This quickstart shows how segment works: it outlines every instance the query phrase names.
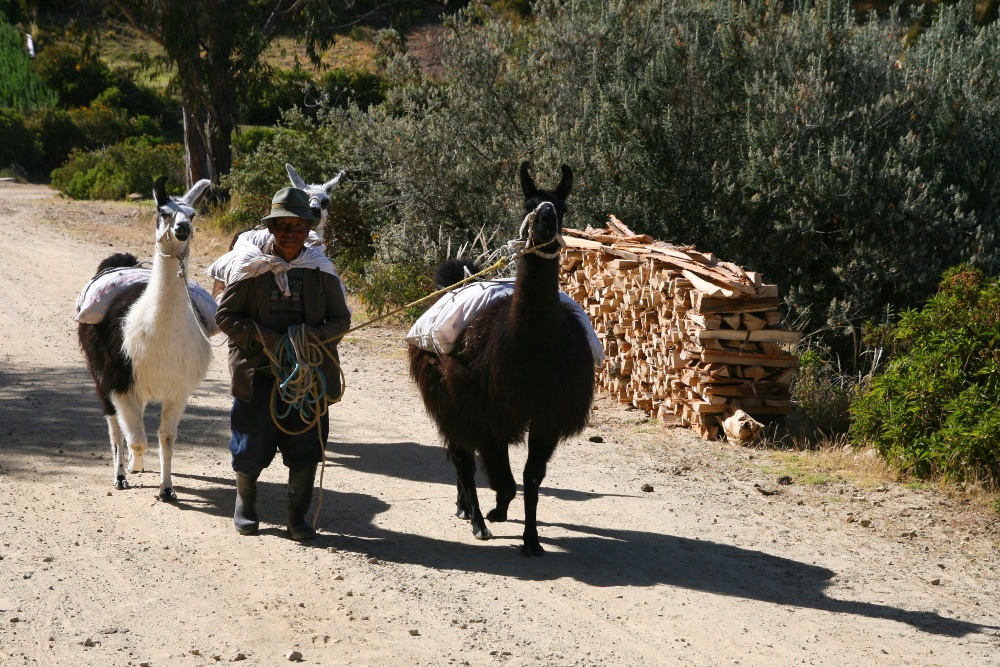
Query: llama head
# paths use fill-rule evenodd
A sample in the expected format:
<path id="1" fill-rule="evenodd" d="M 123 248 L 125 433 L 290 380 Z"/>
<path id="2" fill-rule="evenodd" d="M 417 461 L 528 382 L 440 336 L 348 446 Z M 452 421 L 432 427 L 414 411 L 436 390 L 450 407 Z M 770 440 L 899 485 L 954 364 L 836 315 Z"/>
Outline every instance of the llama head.
<path id="1" fill-rule="evenodd" d="M 293 186 L 306 192 L 309 197 L 309 204 L 313 214 L 319 217 L 320 221 L 314 230 L 322 239 L 322 231 L 328 215 L 330 196 L 339 184 L 345 172 L 341 171 L 332 179 L 322 184 L 306 184 L 291 164 L 286 164 L 286 169 L 290 181 Z"/>
<path id="2" fill-rule="evenodd" d="M 172 198 L 167 196 L 165 188 L 166 176 L 161 176 L 154 182 L 154 197 L 157 208 L 156 231 L 156 249 L 162 255 L 182 258 L 186 256 L 190 240 L 193 234 L 193 220 L 196 214 L 194 205 L 212 182 L 206 178 L 198 182 L 180 198 Z"/>
<path id="3" fill-rule="evenodd" d="M 534 215 L 533 225 L 522 225 L 521 239 L 528 242 L 531 235 L 529 244 L 538 247 L 546 245 L 556 241 L 562 230 L 562 220 L 567 209 L 565 201 L 571 190 L 573 181 L 573 174 L 570 166 L 562 165 L 562 178 L 554 190 L 542 190 L 537 187 L 529 172 L 529 163 L 526 161 L 521 164 L 520 178 L 524 200 L 525 213 Z"/>

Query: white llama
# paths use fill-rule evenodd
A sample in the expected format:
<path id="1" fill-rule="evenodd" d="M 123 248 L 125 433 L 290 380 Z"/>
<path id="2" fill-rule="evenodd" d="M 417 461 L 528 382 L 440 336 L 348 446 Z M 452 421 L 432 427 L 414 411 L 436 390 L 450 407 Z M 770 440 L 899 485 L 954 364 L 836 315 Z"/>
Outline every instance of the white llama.
<path id="1" fill-rule="evenodd" d="M 132 285 L 116 295 L 103 321 L 96 324 L 79 324 L 78 336 L 106 416 L 112 448 L 115 489 L 127 489 L 125 454 L 126 442 L 131 472 L 141 472 L 148 444 L 143 419 L 144 408 L 152 400 L 163 404 L 158 432 L 160 469 L 159 498 L 165 501 L 177 500 L 171 479 L 171 459 L 179 422 L 189 397 L 203 380 L 212 356 L 212 349 L 203 323 L 193 307 L 188 288 L 186 260 L 193 232 L 194 204 L 210 184 L 209 180 L 200 180 L 180 199 L 168 199 L 164 187 L 166 178 L 160 177 L 154 186 L 157 214 L 154 257 L 149 282 Z M 98 274 L 105 270 L 138 265 L 136 257 L 120 252 L 104 260 L 98 268 Z"/>
<path id="2" fill-rule="evenodd" d="M 291 164 L 286 163 L 286 170 L 290 181 L 293 186 L 306 192 L 309 197 L 310 207 L 314 215 L 319 215 L 320 221 L 313 231 L 317 239 L 312 238 L 313 234 L 311 231 L 308 245 L 324 245 L 324 227 L 328 217 L 328 209 L 332 192 L 336 189 L 345 172 L 341 170 L 335 177 L 323 184 L 306 184 Z"/>

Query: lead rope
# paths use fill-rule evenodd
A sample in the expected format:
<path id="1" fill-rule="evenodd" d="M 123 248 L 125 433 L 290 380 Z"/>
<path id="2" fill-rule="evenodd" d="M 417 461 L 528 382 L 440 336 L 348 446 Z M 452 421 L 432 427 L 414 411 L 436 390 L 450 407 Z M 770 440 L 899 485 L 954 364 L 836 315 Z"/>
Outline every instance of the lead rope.
<path id="1" fill-rule="evenodd" d="M 535 254 L 546 259 L 554 259 L 566 244 L 561 234 L 557 233 L 555 240 L 560 246 L 555 252 L 545 253 L 540 250 L 541 245 L 548 245 L 551 241 L 538 245 L 533 243 L 535 222 L 543 203 L 527 215 L 522 223 L 519 240 L 508 244 L 515 252 L 510 256 L 503 257 L 481 271 L 451 285 L 355 326 L 340 334 L 321 340 L 309 334 L 307 325 L 295 325 L 277 341 L 273 351 L 264 346 L 275 381 L 272 387 L 270 403 L 270 414 L 275 425 L 287 435 L 301 435 L 315 426 L 321 455 L 319 492 L 312 525 L 316 527 L 322 507 L 326 451 L 320 421 L 332 404 L 340 402 L 346 389 L 346 378 L 338 361 L 326 345 L 429 300 L 455 290 L 487 274 L 500 269 L 527 254 Z M 326 395 L 326 379 L 320 369 L 324 354 L 333 363 L 340 377 L 341 394 L 331 400 Z M 285 428 L 279 421 L 293 411 L 297 410 L 300 418 L 306 425 L 302 430 L 294 431 Z M 286 406 L 281 414 L 276 404 L 279 399 Z M 259 326 L 254 323 L 259 339 L 263 340 Z"/>

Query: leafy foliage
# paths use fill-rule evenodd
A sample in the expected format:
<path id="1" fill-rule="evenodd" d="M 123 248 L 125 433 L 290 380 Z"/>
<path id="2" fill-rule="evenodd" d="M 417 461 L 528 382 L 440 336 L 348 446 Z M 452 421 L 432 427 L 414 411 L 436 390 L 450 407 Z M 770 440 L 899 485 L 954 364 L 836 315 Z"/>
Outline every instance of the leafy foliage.
<path id="1" fill-rule="evenodd" d="M 936 295 L 920 310 L 906 311 L 898 323 L 883 331 L 871 343 L 884 343 L 892 360 L 884 373 L 873 378 L 871 389 L 857 399 L 850 409 L 855 421 L 850 434 L 855 443 L 871 443 L 897 467 L 922 477 L 937 476 L 955 480 L 987 481 L 995 486 L 1000 482 L 1000 281 L 965 265 L 946 271 Z"/>
<path id="2" fill-rule="evenodd" d="M 41 50 L 35 60 L 35 69 L 49 88 L 57 92 L 60 106 L 66 109 L 87 106 L 112 84 L 113 78 L 109 68 L 100 58 L 92 33 L 88 32 L 82 35 L 69 33 L 60 41 L 54 43 Z"/>
<path id="3" fill-rule="evenodd" d="M 42 155 L 42 147 L 31 130 L 27 127 L 24 117 L 16 111 L 0 107 L 0 168 L 6 168 L 16 162 L 24 168 L 31 168 Z"/>
<path id="4" fill-rule="evenodd" d="M 48 174 L 57 167 L 63 164 L 73 148 L 85 145 L 86 139 L 82 130 L 75 124 L 67 111 L 56 106 L 33 113 L 27 117 L 26 124 L 35 134 L 42 146 L 43 154 L 35 165 L 35 172 L 41 174 Z"/>
<path id="5" fill-rule="evenodd" d="M 51 186 L 77 199 L 97 199 L 120 200 L 134 192 L 148 192 L 151 183 L 160 175 L 168 175 L 167 188 L 175 190 L 183 190 L 185 186 L 183 148 L 177 144 L 163 144 L 147 137 L 139 137 L 92 152 L 75 148 L 66 164 L 52 172 Z"/>
<path id="6" fill-rule="evenodd" d="M 851 424 L 850 407 L 856 396 L 867 387 L 871 376 L 848 374 L 830 354 L 817 347 L 811 347 L 798 354 L 798 368 L 791 391 L 795 409 L 788 419 L 788 428 L 790 432 L 809 441 L 818 442 L 848 433 Z"/>
<path id="7" fill-rule="evenodd" d="M 514 236 L 520 217 L 515 168 L 529 158 L 541 183 L 556 179 L 560 162 L 572 165 L 577 176 L 568 225 L 600 224 L 612 212 L 637 231 L 682 244 L 692 244 L 759 271 L 786 290 L 792 318 L 805 317 L 810 330 L 834 320 L 857 322 L 921 303 L 931 295 L 944 268 L 967 260 L 990 272 L 1000 272 L 1000 181 L 1000 25 L 975 26 L 968 6 L 942 7 L 935 23 L 905 47 L 905 24 L 894 16 L 859 24 L 848 2 L 797 3 L 783 16 L 784 3 L 677 0 L 540 0 L 532 6 L 536 21 L 513 27 L 473 2 L 452 22 L 441 86 L 424 80 L 389 32 L 379 41 L 386 79 L 392 84 L 385 103 L 366 112 L 353 108 L 327 116 L 341 129 L 344 167 L 366 182 L 361 197 L 372 228 L 431 242 L 441 234 L 458 244 L 499 227 L 504 237 Z"/>
<path id="8" fill-rule="evenodd" d="M 50 107 L 56 103 L 57 95 L 47 87 L 31 66 L 31 61 L 26 51 L 22 37 L 18 30 L 7 23 L 4 17 L 0 14 L 0 106 L 22 110 Z"/>

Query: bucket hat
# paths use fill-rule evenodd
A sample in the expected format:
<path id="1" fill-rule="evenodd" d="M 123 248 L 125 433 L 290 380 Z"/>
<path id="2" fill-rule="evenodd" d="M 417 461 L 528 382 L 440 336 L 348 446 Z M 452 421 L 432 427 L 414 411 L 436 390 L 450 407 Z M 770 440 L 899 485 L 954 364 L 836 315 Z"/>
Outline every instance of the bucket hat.
<path id="1" fill-rule="evenodd" d="M 306 220 L 312 228 L 319 222 L 320 218 L 313 213 L 309 204 L 309 196 L 303 190 L 296 188 L 284 188 L 275 193 L 272 199 L 270 213 L 262 219 L 262 223 L 275 218 L 291 217 Z"/>

